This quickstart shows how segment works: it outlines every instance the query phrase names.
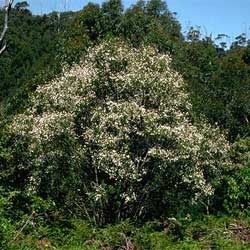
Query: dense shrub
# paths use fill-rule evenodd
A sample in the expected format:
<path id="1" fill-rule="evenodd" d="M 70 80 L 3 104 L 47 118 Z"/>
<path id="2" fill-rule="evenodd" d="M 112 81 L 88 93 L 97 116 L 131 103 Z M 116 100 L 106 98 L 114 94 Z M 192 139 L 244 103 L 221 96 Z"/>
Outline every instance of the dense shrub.
<path id="1" fill-rule="evenodd" d="M 160 54 L 152 47 L 133 48 L 119 41 L 109 41 L 92 48 L 78 65 L 65 69 L 62 75 L 45 85 L 38 87 L 31 99 L 31 106 L 22 114 L 16 116 L 9 128 L 15 139 L 15 148 L 20 147 L 27 155 L 17 168 L 21 171 L 25 170 L 23 176 L 24 187 L 27 192 L 51 198 L 69 208 L 77 214 L 93 218 L 100 224 L 131 216 L 138 218 L 145 218 L 162 215 L 165 211 L 175 213 L 205 200 L 213 194 L 213 179 L 219 178 L 221 169 L 227 165 L 226 157 L 229 146 L 224 137 L 217 128 L 212 127 L 204 121 L 194 122 L 192 115 L 192 107 L 181 76 L 171 68 L 171 57 L 166 54 Z"/>
<path id="2" fill-rule="evenodd" d="M 232 147 L 231 156 L 233 163 L 233 167 L 230 172 L 227 172 L 224 176 L 224 186 L 221 187 L 224 192 L 224 205 L 227 211 L 234 214 L 243 213 L 249 213 L 250 199 L 250 138 L 242 138 L 235 142 Z"/>
<path id="3" fill-rule="evenodd" d="M 4 196 L 3 198 L 1 194 L 0 203 L 0 239 L 0 246 L 3 250 L 7 249 L 6 246 L 9 241 L 11 238 L 12 228 L 13 228 L 10 222 L 6 217 L 7 217 L 5 213 L 4 208 L 8 202 L 8 201 Z"/>

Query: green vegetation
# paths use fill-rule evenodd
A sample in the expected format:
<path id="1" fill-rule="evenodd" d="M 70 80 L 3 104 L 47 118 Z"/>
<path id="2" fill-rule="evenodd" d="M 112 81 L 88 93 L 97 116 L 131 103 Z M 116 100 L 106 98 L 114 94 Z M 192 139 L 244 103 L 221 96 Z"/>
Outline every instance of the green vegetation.
<path id="1" fill-rule="evenodd" d="M 78 12 L 53 13 L 41 16 L 32 15 L 26 2 L 17 3 L 11 13 L 7 41 L 7 49 L 0 57 L 0 246 L 3 250 L 26 249 L 90 249 L 118 249 L 122 250 L 159 249 L 250 249 L 250 222 L 248 218 L 250 202 L 250 47 L 244 34 L 239 35 L 228 50 L 223 42 L 217 45 L 210 37 L 203 37 L 197 29 L 191 28 L 185 37 L 181 32 L 181 25 L 162 0 L 139 1 L 125 11 L 120 0 L 108 0 L 101 6 L 90 3 Z M 4 15 L 0 10 L 0 21 Z"/>
<path id="2" fill-rule="evenodd" d="M 94 226 L 85 221 L 74 220 L 74 219 L 66 221 L 59 218 L 47 225 L 38 215 L 34 214 L 33 217 L 26 218 L 21 222 L 17 231 L 12 232 L 11 238 L 15 241 L 10 241 L 1 249 L 43 249 L 76 250 L 123 249 L 129 249 L 148 250 L 152 249 L 156 250 L 181 249 L 191 250 L 196 249 L 211 249 L 246 250 L 250 248 L 249 237 L 249 220 L 243 220 L 242 218 L 232 219 L 225 217 L 204 216 L 203 218 L 198 218 L 193 221 L 190 217 L 179 220 L 170 218 L 163 221 L 156 221 L 148 222 L 142 226 L 136 225 L 128 220 L 119 223 L 115 225 L 108 225 L 102 228 Z"/>

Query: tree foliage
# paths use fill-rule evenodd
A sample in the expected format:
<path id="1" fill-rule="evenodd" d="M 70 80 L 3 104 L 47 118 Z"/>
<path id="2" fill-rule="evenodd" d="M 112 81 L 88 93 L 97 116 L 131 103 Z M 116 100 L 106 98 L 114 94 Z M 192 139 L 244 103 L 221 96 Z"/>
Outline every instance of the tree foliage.
<path id="1" fill-rule="evenodd" d="M 223 167 L 229 147 L 224 137 L 214 128 L 205 123 L 193 124 L 191 113 L 191 104 L 188 99 L 184 83 L 180 75 L 171 69 L 171 60 L 168 54 L 159 54 L 155 49 L 148 47 L 134 49 L 119 41 L 103 43 L 91 49 L 80 63 L 67 70 L 58 78 L 36 90 L 31 100 L 32 104 L 25 113 L 15 117 L 10 129 L 15 135 L 15 144 L 26 148 L 28 161 L 20 162 L 20 167 L 27 169 L 25 180 L 27 192 L 34 192 L 45 197 L 49 196 L 58 201 L 64 197 L 64 203 L 76 202 L 87 208 L 89 214 L 95 212 L 94 216 L 99 223 L 109 222 L 110 210 L 114 219 L 125 218 L 129 216 L 142 217 L 156 215 L 168 210 L 176 213 L 178 208 L 194 204 L 205 197 L 213 194 L 212 179 L 217 177 Z M 162 212 L 157 205 L 165 208 Z M 186 189 L 185 194 L 179 191 Z M 179 196 L 179 202 L 175 199 Z"/>

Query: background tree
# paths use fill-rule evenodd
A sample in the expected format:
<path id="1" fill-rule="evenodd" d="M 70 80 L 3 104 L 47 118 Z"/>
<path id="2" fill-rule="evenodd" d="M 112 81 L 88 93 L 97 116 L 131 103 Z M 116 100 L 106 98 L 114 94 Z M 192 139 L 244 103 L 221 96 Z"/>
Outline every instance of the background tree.
<path id="1" fill-rule="evenodd" d="M 39 84 L 43 82 L 46 77 L 50 77 L 60 70 L 60 65 L 59 52 L 61 48 L 58 41 L 61 34 L 64 31 L 75 14 L 71 12 L 63 13 L 61 14 L 60 23 L 58 23 L 58 18 L 56 13 L 52 13 L 42 16 L 32 15 L 26 4 L 20 9 L 12 8 L 10 15 L 8 34 L 8 48 L 0 58 L 0 87 L 1 91 L 0 96 L 0 113 L 5 113 L 9 114 L 18 110 L 27 104 L 27 98 L 30 92 Z M 0 17 L 4 16 L 5 12 L 0 10 Z M 61 32 L 58 33 L 59 24 Z"/>
<path id="2" fill-rule="evenodd" d="M 13 7 L 17 10 L 20 11 L 22 10 L 26 10 L 29 6 L 29 4 L 25 1 L 21 2 L 15 3 L 17 4 Z"/>

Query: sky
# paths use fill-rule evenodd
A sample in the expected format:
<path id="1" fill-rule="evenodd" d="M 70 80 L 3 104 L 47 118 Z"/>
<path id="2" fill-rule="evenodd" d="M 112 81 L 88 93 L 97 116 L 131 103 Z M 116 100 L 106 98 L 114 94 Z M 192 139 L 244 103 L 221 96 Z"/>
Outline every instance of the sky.
<path id="1" fill-rule="evenodd" d="M 233 41 L 236 36 L 242 33 L 246 33 L 248 38 L 250 37 L 250 16 L 249 12 L 250 8 L 250 0 L 167 0 L 168 8 L 173 12 L 177 12 L 177 18 L 181 23 L 183 32 L 187 31 L 192 26 L 200 26 L 201 30 L 204 35 L 208 35 L 212 34 L 214 38 L 221 33 L 227 34 L 230 38 L 225 41 L 229 43 Z M 59 11 L 68 10 L 78 10 L 83 8 L 89 1 L 83 0 L 26 0 L 30 5 L 32 12 L 36 14 L 47 13 L 55 10 Z M 135 3 L 135 0 L 123 0 L 124 7 L 126 8 Z M 93 2 L 101 4 L 104 1 L 98 0 L 89 0 Z"/>

